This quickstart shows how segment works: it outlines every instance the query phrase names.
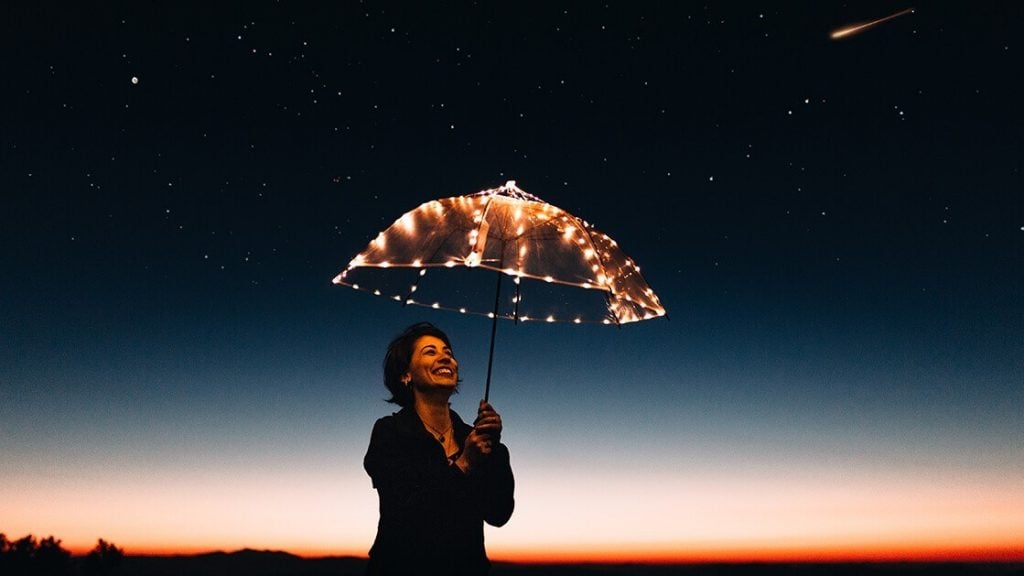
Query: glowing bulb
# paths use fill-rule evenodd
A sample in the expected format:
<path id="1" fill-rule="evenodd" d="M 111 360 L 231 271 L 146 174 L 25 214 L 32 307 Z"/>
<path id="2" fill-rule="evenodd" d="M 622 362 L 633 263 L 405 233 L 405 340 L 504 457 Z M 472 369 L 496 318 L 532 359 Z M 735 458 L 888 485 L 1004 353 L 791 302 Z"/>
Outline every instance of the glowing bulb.
<path id="1" fill-rule="evenodd" d="M 550 283 L 554 281 L 554 278 L 551 276 L 545 276 L 544 279 L 546 282 Z"/>
<path id="2" fill-rule="evenodd" d="M 445 267 L 450 268 L 454 267 L 457 264 L 453 261 L 450 260 L 445 263 Z"/>
<path id="3" fill-rule="evenodd" d="M 551 323 L 555 322 L 555 318 L 554 317 L 549 315 L 546 320 L 547 322 Z"/>
<path id="4" fill-rule="evenodd" d="M 358 290 L 359 289 L 359 285 L 357 284 L 353 284 L 352 286 L 353 288 Z"/>
<path id="5" fill-rule="evenodd" d="M 379 266 L 382 268 L 388 268 L 392 265 L 387 261 L 384 261 L 379 264 Z"/>
<path id="6" fill-rule="evenodd" d="M 493 319 L 495 315 L 494 314 L 493 312 L 489 312 L 488 314 L 487 312 L 487 317 Z"/>
<path id="7" fill-rule="evenodd" d="M 576 324 L 580 324 L 582 322 L 580 318 L 576 318 L 572 321 Z"/>
<path id="8" fill-rule="evenodd" d="M 411 213 L 406 213 L 399 219 L 402 225 L 406 232 L 412 233 L 415 232 L 415 221 Z"/>
<path id="9" fill-rule="evenodd" d="M 414 261 L 413 259 L 412 265 L 417 268 L 422 266 L 422 263 L 420 259 L 415 259 Z"/>
<path id="10" fill-rule="evenodd" d="M 439 309 L 440 307 L 438 302 L 436 302 L 431 305 L 431 307 L 434 309 Z"/>
<path id="11" fill-rule="evenodd" d="M 373 291 L 374 295 L 379 296 L 381 295 L 381 292 L 378 290 L 376 289 Z"/>

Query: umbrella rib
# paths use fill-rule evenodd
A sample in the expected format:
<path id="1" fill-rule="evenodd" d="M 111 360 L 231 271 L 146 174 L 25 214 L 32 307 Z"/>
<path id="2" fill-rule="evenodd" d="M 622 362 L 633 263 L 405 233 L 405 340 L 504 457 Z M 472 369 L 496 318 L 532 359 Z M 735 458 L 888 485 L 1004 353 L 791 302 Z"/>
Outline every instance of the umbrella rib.
<path id="1" fill-rule="evenodd" d="M 599 263 L 603 274 L 604 274 L 606 281 L 610 279 L 607 269 L 601 255 L 595 244 L 589 229 L 585 226 L 579 217 L 572 215 L 576 222 L 586 235 L 590 244 Z M 606 304 L 609 311 L 614 320 L 617 327 L 621 328 L 621 324 L 617 314 L 613 311 L 611 304 L 611 295 L 613 292 L 609 283 L 608 289 L 605 293 Z"/>

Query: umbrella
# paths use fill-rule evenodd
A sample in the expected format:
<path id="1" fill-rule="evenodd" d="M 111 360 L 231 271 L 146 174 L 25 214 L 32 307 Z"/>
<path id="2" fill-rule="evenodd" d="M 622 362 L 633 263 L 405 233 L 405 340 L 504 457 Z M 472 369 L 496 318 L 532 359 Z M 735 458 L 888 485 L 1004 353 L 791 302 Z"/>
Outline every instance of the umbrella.
<path id="1" fill-rule="evenodd" d="M 497 320 L 621 324 L 665 316 L 666 312 L 640 272 L 640 267 L 619 248 L 616 242 L 593 225 L 517 187 L 513 180 L 503 186 L 472 194 L 429 201 L 408 212 L 383 231 L 333 279 L 334 283 L 413 305 L 487 316 L 492 319 L 490 350 L 484 399 L 488 399 Z M 502 284 L 511 282 L 512 296 L 501 299 Z M 494 287 L 493 303 L 488 295 L 492 288 L 480 284 L 482 280 Z M 495 276 L 483 274 L 475 269 L 492 270 Z"/>

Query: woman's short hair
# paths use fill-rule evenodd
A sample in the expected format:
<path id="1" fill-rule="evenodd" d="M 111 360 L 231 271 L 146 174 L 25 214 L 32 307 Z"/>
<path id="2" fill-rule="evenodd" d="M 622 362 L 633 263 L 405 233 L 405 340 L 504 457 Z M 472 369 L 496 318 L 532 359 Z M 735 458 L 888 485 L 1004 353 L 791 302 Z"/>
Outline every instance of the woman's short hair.
<path id="1" fill-rule="evenodd" d="M 402 376 L 408 371 L 413 355 L 415 341 L 423 336 L 433 336 L 439 338 L 451 349 L 450 340 L 444 332 L 429 322 L 419 322 L 408 327 L 389 344 L 383 365 L 384 371 L 384 383 L 392 396 L 386 401 L 404 407 L 412 407 L 415 399 L 411 387 L 402 382 Z"/>

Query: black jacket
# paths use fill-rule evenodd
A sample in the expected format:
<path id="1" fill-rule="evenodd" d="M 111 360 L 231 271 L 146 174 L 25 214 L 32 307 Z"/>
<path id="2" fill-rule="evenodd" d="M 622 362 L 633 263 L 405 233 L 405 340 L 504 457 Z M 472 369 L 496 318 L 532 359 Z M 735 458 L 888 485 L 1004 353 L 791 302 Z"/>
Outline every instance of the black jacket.
<path id="1" fill-rule="evenodd" d="M 363 464 L 379 494 L 380 516 L 376 538 L 369 554 L 368 574 L 486 574 L 490 567 L 484 548 L 483 521 L 495 526 L 503 526 L 512 515 L 514 483 L 507 447 L 499 443 L 483 463 L 467 474 L 450 464 L 442 446 L 426 429 L 414 409 L 404 408 L 397 413 L 380 419 L 375 424 Z M 451 415 L 456 442 L 461 447 L 472 429 L 452 410 Z"/>

